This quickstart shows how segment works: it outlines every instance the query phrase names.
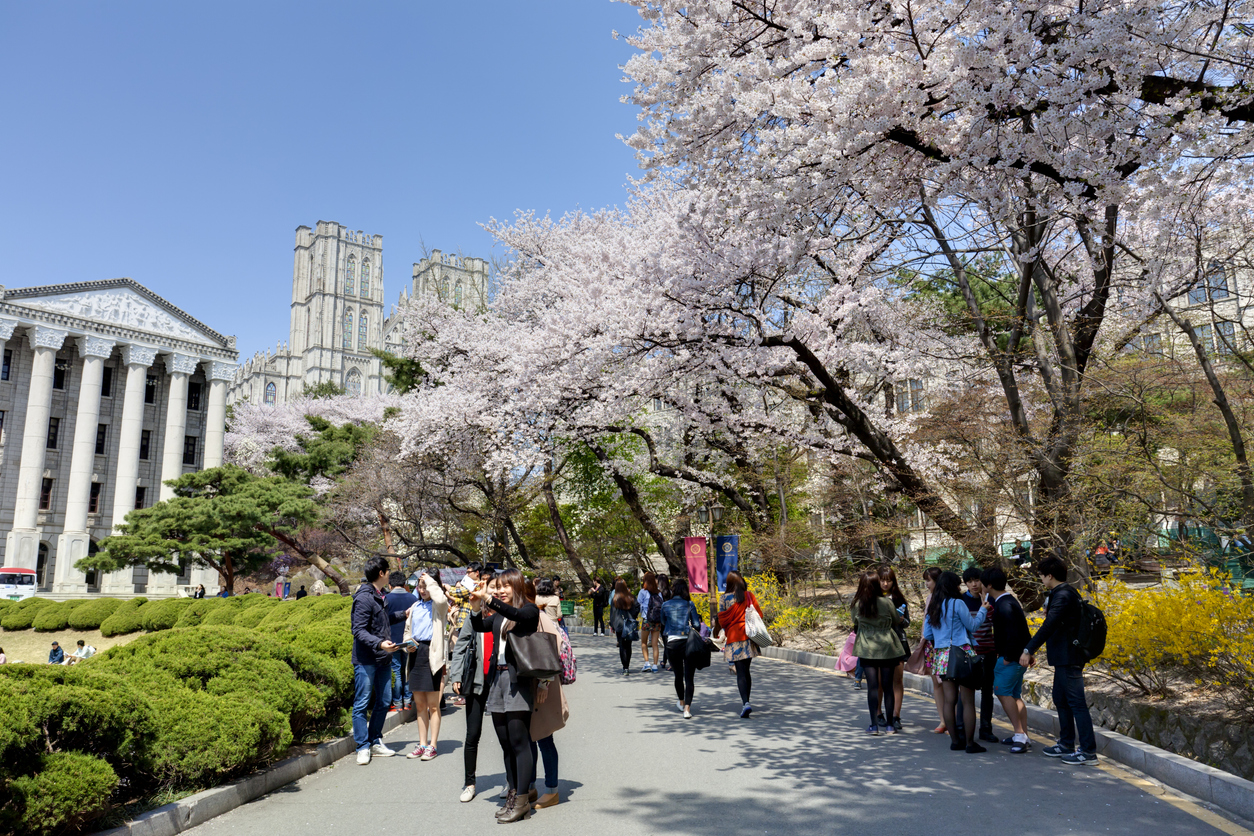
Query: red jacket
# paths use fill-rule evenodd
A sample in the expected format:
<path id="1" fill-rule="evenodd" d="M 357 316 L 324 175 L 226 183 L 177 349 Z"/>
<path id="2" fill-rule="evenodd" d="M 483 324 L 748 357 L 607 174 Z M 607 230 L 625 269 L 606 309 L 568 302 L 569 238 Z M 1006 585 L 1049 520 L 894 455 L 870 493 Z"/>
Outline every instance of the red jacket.
<path id="1" fill-rule="evenodd" d="M 745 630 L 745 615 L 747 606 L 752 605 L 764 619 L 763 612 L 756 598 L 751 591 L 746 591 L 746 601 L 742 604 L 737 603 L 733 600 L 728 608 L 718 614 L 719 623 L 726 636 L 728 642 L 747 641 L 747 636 Z"/>

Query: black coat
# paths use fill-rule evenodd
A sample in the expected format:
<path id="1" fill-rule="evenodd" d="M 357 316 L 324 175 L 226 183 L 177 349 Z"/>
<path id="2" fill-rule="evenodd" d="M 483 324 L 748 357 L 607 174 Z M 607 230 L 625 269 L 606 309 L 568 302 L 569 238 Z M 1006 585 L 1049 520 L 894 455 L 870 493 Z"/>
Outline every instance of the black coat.
<path id="1" fill-rule="evenodd" d="M 366 582 L 361 584 L 354 594 L 351 612 L 351 628 L 353 637 L 352 664 L 373 664 L 390 663 L 391 654 L 378 648 L 382 642 L 391 640 L 391 624 L 405 619 L 405 612 L 389 614 L 384 605 L 384 596 L 370 583 Z"/>
<path id="2" fill-rule="evenodd" d="M 1067 583 L 1061 583 L 1051 591 L 1047 603 L 1045 620 L 1025 648 L 1025 653 L 1034 654 L 1042 645 L 1046 645 L 1048 662 L 1052 667 L 1069 666 L 1083 666 L 1087 661 L 1082 652 L 1072 644 L 1077 638 L 1082 616 L 1081 599 L 1077 591 Z"/>

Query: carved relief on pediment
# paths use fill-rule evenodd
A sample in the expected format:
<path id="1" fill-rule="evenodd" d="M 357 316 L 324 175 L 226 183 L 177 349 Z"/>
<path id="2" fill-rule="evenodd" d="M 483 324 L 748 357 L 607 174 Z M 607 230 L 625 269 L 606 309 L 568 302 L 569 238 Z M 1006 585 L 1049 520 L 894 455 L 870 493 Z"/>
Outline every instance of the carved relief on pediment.
<path id="1" fill-rule="evenodd" d="M 130 329 L 211 345 L 216 342 L 203 333 L 131 290 L 123 288 L 112 288 L 74 293 L 22 298 L 16 302 L 25 307 L 111 324 Z"/>

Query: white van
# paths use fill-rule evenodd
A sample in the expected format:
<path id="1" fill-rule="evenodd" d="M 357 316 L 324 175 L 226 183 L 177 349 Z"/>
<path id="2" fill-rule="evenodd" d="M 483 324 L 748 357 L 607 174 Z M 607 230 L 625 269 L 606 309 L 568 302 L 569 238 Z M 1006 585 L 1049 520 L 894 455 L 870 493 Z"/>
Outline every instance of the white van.
<path id="1" fill-rule="evenodd" d="M 36 594 L 36 572 L 32 569 L 9 567 L 2 567 L 0 571 L 0 599 L 18 601 L 32 597 Z"/>

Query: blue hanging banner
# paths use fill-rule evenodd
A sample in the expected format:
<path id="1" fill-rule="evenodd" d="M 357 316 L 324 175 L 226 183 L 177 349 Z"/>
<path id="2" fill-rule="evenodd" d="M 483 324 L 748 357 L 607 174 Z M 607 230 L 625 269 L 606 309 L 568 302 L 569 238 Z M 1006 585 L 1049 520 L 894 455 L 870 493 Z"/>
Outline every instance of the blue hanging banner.
<path id="1" fill-rule="evenodd" d="M 719 591 L 725 590 L 727 573 L 731 571 L 739 571 L 739 535 L 720 535 L 715 538 L 716 558 L 716 577 Z"/>

